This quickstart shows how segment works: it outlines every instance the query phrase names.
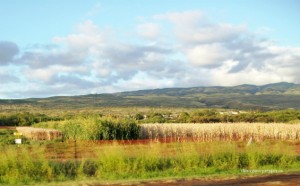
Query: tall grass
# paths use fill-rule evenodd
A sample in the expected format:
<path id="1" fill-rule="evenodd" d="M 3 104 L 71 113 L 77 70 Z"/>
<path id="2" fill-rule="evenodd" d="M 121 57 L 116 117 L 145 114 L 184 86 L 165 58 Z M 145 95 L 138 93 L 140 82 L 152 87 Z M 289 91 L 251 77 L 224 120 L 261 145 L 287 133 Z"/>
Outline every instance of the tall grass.
<path id="1" fill-rule="evenodd" d="M 40 123 L 33 126 L 39 127 L 52 128 L 58 129 L 63 132 L 64 138 L 68 140 L 68 139 L 89 140 L 129 140 L 138 139 L 140 132 L 140 126 L 135 123 L 134 121 L 126 119 L 101 118 L 96 117 L 76 117 L 78 118 L 68 120 L 60 121 L 48 122 Z"/>
<path id="2" fill-rule="evenodd" d="M 0 127 L 0 144 L 13 144 L 15 141 L 15 136 L 12 134 L 14 133 L 13 130 L 7 129 L 1 129 Z"/>
<path id="3" fill-rule="evenodd" d="M 300 140 L 300 124 L 283 124 L 275 123 L 271 124 L 261 123 L 239 123 L 231 124 L 225 123 L 221 124 L 216 124 L 145 124 L 141 125 L 141 130 L 140 137 L 144 139 L 149 139 L 170 138 L 174 141 L 180 141 L 186 139 L 191 139 L 197 141 L 204 141 L 227 140 L 249 140 L 251 137 L 255 140 L 273 139 L 284 140 Z"/>
<path id="4" fill-rule="evenodd" d="M 11 185 L 24 184 L 28 184 L 36 182 L 41 182 L 46 181 L 53 178 L 52 171 L 48 164 L 48 160 L 45 159 L 43 155 L 44 153 L 43 149 L 37 147 L 33 152 L 26 147 L 18 146 L 20 147 L 14 146 L 1 146 L 0 167 L 0 184 L 2 183 Z"/>
<path id="5" fill-rule="evenodd" d="M 85 180 L 89 179 L 108 180 L 139 179 L 165 177 L 199 176 L 219 174 L 221 173 L 225 174 L 240 173 L 242 169 L 265 169 L 288 170 L 300 167 L 300 162 L 287 144 L 281 143 L 267 143 L 255 144 L 246 148 L 238 143 L 216 142 L 190 143 L 151 143 L 147 145 L 120 145 L 116 143 L 112 145 L 103 145 L 94 147 L 96 155 L 92 158 L 77 160 L 72 159 L 61 161 L 47 160 L 44 148 L 36 146 L 34 148 L 31 146 L 18 147 L 14 146 L 2 146 L 0 160 L 0 184 L 19 185 L 51 182 L 71 180 Z"/>

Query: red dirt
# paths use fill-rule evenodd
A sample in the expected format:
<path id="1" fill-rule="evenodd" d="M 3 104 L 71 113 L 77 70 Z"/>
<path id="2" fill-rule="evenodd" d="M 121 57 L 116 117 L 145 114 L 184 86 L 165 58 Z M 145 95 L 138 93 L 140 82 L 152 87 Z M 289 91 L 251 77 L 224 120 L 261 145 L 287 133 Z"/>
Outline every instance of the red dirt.
<path id="1" fill-rule="evenodd" d="M 84 143 L 88 143 L 100 145 L 118 144 L 123 145 L 136 145 L 143 144 L 160 143 L 164 143 L 189 142 L 209 142 L 206 140 L 200 140 L 193 138 L 189 137 L 185 138 L 175 138 L 168 137 L 164 138 L 147 139 L 129 140 L 96 140 L 90 141 L 86 140 L 79 140 Z M 219 140 L 222 141 L 242 141 L 240 140 Z"/>
<path id="2" fill-rule="evenodd" d="M 95 147 L 98 147 L 104 145 L 109 145 L 116 144 L 128 146 L 135 145 L 147 145 L 153 143 L 170 143 L 174 142 L 174 141 L 170 139 L 166 139 L 162 138 L 164 139 L 151 140 L 147 139 L 139 140 L 97 140 L 99 141 L 78 140 L 76 143 L 76 157 L 80 159 L 81 158 L 91 158 L 96 156 L 95 151 Z M 61 159 L 73 159 L 75 156 L 75 142 L 73 141 L 68 141 L 66 142 L 60 143 L 56 143 L 47 145 L 46 151 L 48 156 L 49 157 L 47 158 L 60 160 Z M 300 157 L 300 143 L 293 143 L 292 146 L 294 146 L 295 151 Z M 187 139 L 183 140 L 185 141 L 185 142 L 190 140 Z"/>
<path id="3" fill-rule="evenodd" d="M 296 173 L 298 174 L 283 174 L 271 175 L 251 177 L 243 177 L 231 179 L 206 179 L 202 178 L 196 179 L 184 179 L 168 180 L 146 181 L 135 183 L 129 184 L 131 183 L 117 184 L 111 184 L 109 185 L 116 186 L 122 186 L 126 185 L 136 186 L 140 185 L 147 186 L 158 186 L 162 185 L 167 186 L 182 186 L 180 185 L 189 186 L 274 186 L 272 185 L 281 186 L 300 186 L 300 173 Z M 109 184 L 93 184 L 91 186 L 106 186 Z"/>
<path id="4" fill-rule="evenodd" d="M 0 129 L 5 129 L 16 130 L 16 127 L 12 126 L 0 126 Z"/>
<path id="5" fill-rule="evenodd" d="M 300 157 L 300 144 L 296 144 L 295 147 L 295 151 Z"/>

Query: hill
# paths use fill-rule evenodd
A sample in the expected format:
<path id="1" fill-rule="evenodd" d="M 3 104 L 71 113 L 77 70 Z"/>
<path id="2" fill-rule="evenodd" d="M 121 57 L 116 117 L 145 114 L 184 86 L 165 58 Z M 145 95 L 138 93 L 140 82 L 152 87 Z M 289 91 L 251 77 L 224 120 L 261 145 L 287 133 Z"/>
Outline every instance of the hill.
<path id="1" fill-rule="evenodd" d="M 133 106 L 140 107 L 180 107 L 203 108 L 219 108 L 242 109 L 259 109 L 263 110 L 284 109 L 300 109 L 300 85 L 291 83 L 281 82 L 259 86 L 246 84 L 237 86 L 227 87 L 218 86 L 204 87 L 180 88 L 169 88 L 145 90 L 133 91 L 108 94 L 95 94 L 76 96 L 64 96 L 44 98 L 38 98 L 11 100 L 0 100 L 1 109 L 14 105 L 16 107 L 62 108 L 83 108 L 106 107 L 129 107 Z"/>

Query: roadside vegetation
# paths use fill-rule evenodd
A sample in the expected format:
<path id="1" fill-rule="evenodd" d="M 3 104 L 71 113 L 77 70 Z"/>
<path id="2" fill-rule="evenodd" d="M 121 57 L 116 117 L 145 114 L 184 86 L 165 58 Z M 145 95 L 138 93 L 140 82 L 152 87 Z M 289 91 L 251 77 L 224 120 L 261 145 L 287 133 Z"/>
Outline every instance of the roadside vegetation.
<path id="1" fill-rule="evenodd" d="M 267 170 L 282 170 L 280 171 L 294 170 L 300 167 L 300 162 L 292 151 L 292 147 L 283 143 L 260 143 L 247 147 L 243 144 L 232 142 L 215 143 L 217 142 L 189 143 L 150 143 L 146 145 L 139 144 L 133 145 L 124 145 L 115 143 L 108 145 L 93 146 L 95 156 L 85 159 L 56 160 L 47 158 L 45 147 L 40 145 L 25 145 L 17 148 L 14 146 L 1 146 L 0 169 L 0 184 L 15 185 L 34 184 L 38 183 L 43 184 L 51 182 L 58 182 L 74 180 L 117 180 L 140 179 L 171 177 L 200 176 L 215 175 L 224 174 L 222 175 L 244 174 L 240 171 L 244 169 Z"/>

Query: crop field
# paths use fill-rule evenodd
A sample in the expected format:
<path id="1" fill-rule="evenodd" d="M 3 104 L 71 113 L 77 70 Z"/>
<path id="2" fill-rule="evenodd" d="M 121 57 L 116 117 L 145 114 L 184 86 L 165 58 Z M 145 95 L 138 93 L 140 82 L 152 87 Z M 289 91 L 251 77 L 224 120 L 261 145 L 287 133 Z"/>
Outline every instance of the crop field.
<path id="1" fill-rule="evenodd" d="M 286 118 L 275 114 L 241 114 L 237 116 L 230 115 L 226 116 L 209 111 L 188 112 L 183 113 L 177 110 L 175 114 L 171 112 L 165 112 L 161 114 L 151 111 L 151 113 L 140 113 L 134 110 L 134 115 L 122 111 L 122 115 L 115 109 L 115 114 L 79 113 L 68 113 L 64 115 L 46 115 L 37 113 L 33 114 L 27 113 L 7 115 L 2 114 L 2 123 L 19 122 L 19 126 L 0 126 L 0 185 L 31 185 L 64 184 L 71 181 L 73 186 L 77 182 L 84 182 L 84 184 L 96 185 L 101 182 L 122 182 L 130 180 L 179 179 L 190 177 L 200 177 L 205 178 L 209 177 L 263 175 L 265 171 L 270 170 L 281 173 L 300 172 L 300 124 L 297 119 L 299 112 L 286 112 Z M 234 122 L 224 122 L 212 123 L 217 117 L 232 121 L 227 117 L 248 119 L 257 116 L 257 120 L 261 120 L 262 116 L 269 121 L 280 119 L 288 122 L 285 123 L 263 122 Z M 17 131 L 22 134 L 22 144 L 15 144 L 14 135 Z M 191 121 L 188 123 L 171 123 L 171 121 Z M 195 121 L 208 121 L 211 123 L 192 123 Z M 260 173 L 248 173 L 252 170 L 261 171 Z M 166 123 L 151 123 L 146 121 L 157 121 Z"/>
<path id="2" fill-rule="evenodd" d="M 170 139 L 173 141 L 181 141 L 187 139 L 195 141 L 206 141 L 225 140 L 229 141 L 236 140 L 249 140 L 250 138 L 254 140 L 259 141 L 266 139 L 283 140 L 300 140 L 300 124 L 293 124 L 265 123 L 238 123 L 230 124 L 226 123 L 210 124 L 176 124 L 145 124 L 141 125 L 141 132 L 140 136 L 144 139 Z"/>
<path id="3" fill-rule="evenodd" d="M 36 128 L 30 127 L 16 127 L 16 130 L 21 133 L 22 133 L 22 135 L 29 139 L 34 140 L 49 140 L 60 139 L 62 138 L 62 134 L 60 131 L 53 129 Z"/>

